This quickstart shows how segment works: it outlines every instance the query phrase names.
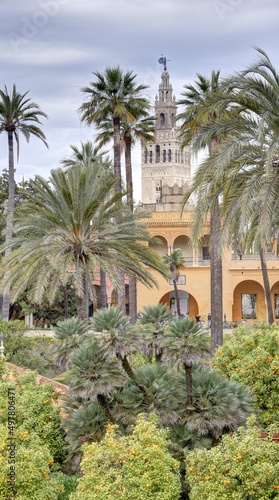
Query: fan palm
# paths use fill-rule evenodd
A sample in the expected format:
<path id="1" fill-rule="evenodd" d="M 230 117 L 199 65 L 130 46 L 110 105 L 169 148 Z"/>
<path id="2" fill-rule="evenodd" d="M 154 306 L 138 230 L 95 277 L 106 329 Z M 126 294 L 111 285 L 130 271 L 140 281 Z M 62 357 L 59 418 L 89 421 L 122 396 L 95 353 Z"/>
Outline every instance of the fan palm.
<path id="1" fill-rule="evenodd" d="M 121 364 L 123 369 L 131 380 L 144 395 L 147 400 L 150 396 L 147 390 L 137 379 L 128 358 L 129 353 L 133 353 L 138 349 L 140 341 L 136 336 L 136 332 L 131 328 L 129 319 L 122 311 L 115 307 L 110 308 L 96 311 L 96 312 L 90 322 L 90 326 L 94 333 L 94 334 L 98 333 L 98 341 L 105 360 L 117 358 Z"/>
<path id="2" fill-rule="evenodd" d="M 16 141 L 17 149 L 17 159 L 19 156 L 19 135 L 22 134 L 28 143 L 32 135 L 40 139 L 48 148 L 45 135 L 38 125 L 41 124 L 40 118 L 48 116 L 41 110 L 37 104 L 27 97 L 28 92 L 22 94 L 17 91 L 14 84 L 12 90 L 9 94 L 9 92 L 6 86 L 0 92 L 0 133 L 6 132 L 8 139 L 9 187 L 6 234 L 6 241 L 9 242 L 12 238 L 12 220 L 14 213 L 15 195 L 14 140 Z M 10 300 L 9 289 L 6 288 L 3 298 L 2 319 L 9 320 L 9 304 Z"/>
<path id="3" fill-rule="evenodd" d="M 138 414 L 143 413 L 154 413 L 159 416 L 161 424 L 165 426 L 172 425 L 180 421 L 180 416 L 179 411 L 183 403 L 184 394 L 182 390 L 182 386 L 183 380 L 179 377 L 177 373 L 165 365 L 155 363 L 153 364 L 144 364 L 136 370 L 136 376 L 140 383 L 147 388 L 151 396 L 148 402 L 144 395 L 138 391 L 135 385 L 128 379 L 121 389 L 120 387 L 115 395 L 116 404 L 113 410 L 113 415 L 124 424 L 133 424 Z"/>
<path id="4" fill-rule="evenodd" d="M 69 400 L 67 404 L 63 403 L 63 411 L 65 415 L 62 422 L 63 428 L 66 433 L 65 439 L 68 453 L 67 461 L 70 462 L 73 469 L 79 471 L 79 466 L 82 455 L 81 449 L 84 442 L 100 441 L 103 437 L 105 433 L 107 425 L 107 419 L 104 410 L 99 405 L 97 401 L 87 401 L 76 405 Z"/>
<path id="5" fill-rule="evenodd" d="M 104 362 L 103 353 L 96 339 L 92 338 L 86 344 L 75 350 L 70 357 L 70 370 L 68 380 L 70 388 L 69 395 L 78 396 L 84 399 L 97 400 L 99 404 L 103 409 L 108 420 L 113 421 L 108 398 L 116 388 L 122 386 L 125 380 L 124 374 L 120 368 L 116 359 L 108 359 Z"/>
<path id="6" fill-rule="evenodd" d="M 53 345 L 54 357 L 54 363 L 59 366 L 62 371 L 68 370 L 69 366 L 69 359 L 70 355 L 75 349 L 79 347 L 83 339 L 88 331 L 88 325 L 84 323 L 77 317 L 73 317 L 67 319 L 63 321 L 58 322 L 54 330 L 54 335 L 57 342 Z"/>
<path id="7" fill-rule="evenodd" d="M 163 261 L 169 266 L 170 274 L 170 276 L 173 282 L 175 297 L 177 312 L 179 318 L 181 316 L 180 303 L 179 295 L 177 286 L 177 282 L 180 275 L 179 269 L 180 270 L 185 264 L 185 259 L 183 258 L 180 250 L 174 250 L 169 256 L 168 254 L 163 257 Z"/>
<path id="8" fill-rule="evenodd" d="M 204 133 L 207 129 L 208 124 L 215 121 L 218 117 L 220 113 L 224 113 L 224 108 L 216 107 L 208 111 L 207 105 L 207 101 L 218 92 L 220 84 L 220 71 L 212 71 L 210 78 L 198 74 L 194 85 L 184 85 L 185 90 L 182 94 L 182 98 L 178 103 L 186 107 L 185 111 L 178 115 L 178 119 L 182 120 L 181 131 L 182 146 L 189 144 L 194 145 L 196 153 L 206 147 L 209 151 L 209 155 L 214 155 L 218 150 L 222 136 L 212 132 L 210 135 Z M 211 263 L 210 267 L 211 285 L 211 336 L 212 348 L 214 349 L 223 342 L 222 279 L 222 262 L 219 245 L 221 225 L 220 212 L 218 196 L 210 179 L 207 178 L 207 184 L 202 177 L 202 181 L 198 183 L 197 189 L 201 189 L 203 197 L 207 193 L 207 204 L 202 220 L 210 210 L 210 255 Z M 193 188 L 184 196 L 182 207 L 184 207 L 187 200 L 195 190 Z M 198 220 L 197 227 L 200 227 L 200 220 Z"/>
<path id="9" fill-rule="evenodd" d="M 156 268 L 159 272 L 165 273 L 164 265 L 155 253 L 143 243 L 152 240 L 143 221 L 139 219 L 139 215 L 131 213 L 127 206 L 119 202 L 124 195 L 112 192 L 114 185 L 114 179 L 102 170 L 102 165 L 96 163 L 90 169 L 76 168 L 64 173 L 61 168 L 51 172 L 50 182 L 38 176 L 32 184 L 33 190 L 27 203 L 23 204 L 22 209 L 14 224 L 15 231 L 17 235 L 9 245 L 3 245 L 2 249 L 13 248 L 13 252 L 5 257 L 1 264 L 2 273 L 9 270 L 2 282 L 2 286 L 12 285 L 13 300 L 30 285 L 30 294 L 33 301 L 39 303 L 46 293 L 51 303 L 54 298 L 60 285 L 64 285 L 71 280 L 76 294 L 78 316 L 86 322 L 89 316 L 86 309 L 86 291 L 87 285 L 94 301 L 94 278 L 97 265 L 103 268 L 116 286 L 118 285 L 117 267 L 136 277 L 147 285 L 151 286 L 156 283 L 146 267 Z"/>
<path id="10" fill-rule="evenodd" d="M 210 351 L 209 339 L 207 333 L 199 324 L 195 324 L 193 319 L 184 318 L 182 319 L 177 319 L 169 324 L 165 337 L 162 344 L 165 349 L 165 359 L 170 360 L 174 360 L 174 366 L 178 366 L 182 363 L 185 373 L 187 395 L 186 402 L 186 407 L 193 409 L 193 393 L 192 370 L 193 363 L 203 358 L 208 358 Z"/>
<path id="11" fill-rule="evenodd" d="M 155 358 L 156 362 L 160 362 L 162 357 L 163 352 L 162 345 L 162 341 L 164 337 L 165 330 L 169 321 L 171 317 L 171 312 L 168 310 L 166 305 L 160 303 L 156 306 L 144 306 L 143 312 L 139 321 L 139 325 L 142 325 L 141 334 L 143 335 L 144 347 L 144 354 Z"/>

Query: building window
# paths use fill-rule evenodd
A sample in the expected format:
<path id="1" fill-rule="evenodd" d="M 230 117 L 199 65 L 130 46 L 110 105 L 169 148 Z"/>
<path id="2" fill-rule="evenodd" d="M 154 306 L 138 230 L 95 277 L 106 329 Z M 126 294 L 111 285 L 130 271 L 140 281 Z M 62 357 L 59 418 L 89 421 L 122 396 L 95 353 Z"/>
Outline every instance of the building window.
<path id="1" fill-rule="evenodd" d="M 145 148 L 144 155 L 144 163 L 146 164 L 147 163 L 148 153 L 147 148 Z"/>
<path id="2" fill-rule="evenodd" d="M 209 247 L 207 246 L 203 246 L 202 249 L 202 259 L 205 260 L 210 260 L 210 258 Z"/>
<path id="3" fill-rule="evenodd" d="M 275 294 L 275 318 L 278 319 L 279 317 L 279 294 Z"/>
<path id="4" fill-rule="evenodd" d="M 153 160 L 153 155 L 151 150 L 149 153 L 149 160 L 151 164 Z"/>
<path id="5" fill-rule="evenodd" d="M 257 315 L 257 307 L 256 309 L 257 302 L 257 298 L 256 294 L 241 294 L 241 307 L 242 319 L 256 319 Z"/>
<path id="6" fill-rule="evenodd" d="M 168 161 L 171 162 L 171 158 L 172 154 L 171 153 L 171 149 L 169 149 L 168 152 Z"/>
<path id="7" fill-rule="evenodd" d="M 163 162 L 166 162 L 166 151 L 164 148 L 163 153 Z"/>
<path id="8" fill-rule="evenodd" d="M 162 113 L 160 115 L 160 125 L 163 126 L 165 125 L 165 115 L 166 114 Z"/>
<path id="9" fill-rule="evenodd" d="M 160 162 L 160 146 L 158 145 L 156 145 L 156 157 L 155 161 L 156 163 Z"/>

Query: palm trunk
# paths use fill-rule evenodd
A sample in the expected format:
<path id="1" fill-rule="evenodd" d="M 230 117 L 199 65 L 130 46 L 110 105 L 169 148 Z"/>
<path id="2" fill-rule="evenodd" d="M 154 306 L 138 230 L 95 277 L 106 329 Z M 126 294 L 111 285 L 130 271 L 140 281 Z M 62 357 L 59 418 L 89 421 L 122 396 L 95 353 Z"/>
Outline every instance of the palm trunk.
<path id="1" fill-rule="evenodd" d="M 106 275 L 105 271 L 101 268 L 100 269 L 100 296 L 101 308 L 103 309 L 107 308 L 107 299 L 106 280 Z"/>
<path id="2" fill-rule="evenodd" d="M 112 423 L 114 422 L 110 409 L 106 396 L 102 394 L 98 394 L 97 397 L 98 402 L 101 407 L 104 410 L 107 420 Z"/>
<path id="3" fill-rule="evenodd" d="M 273 324 L 274 320 L 273 308 L 272 307 L 271 294 L 269 280 L 267 267 L 266 262 L 265 253 L 263 249 L 261 248 L 259 253 L 260 255 L 261 268 L 262 272 L 263 280 L 265 295 L 267 311 L 267 320 L 268 324 Z"/>
<path id="4" fill-rule="evenodd" d="M 118 357 L 120 360 L 123 368 L 127 375 L 143 394 L 146 402 L 150 403 L 152 402 L 152 398 L 145 386 L 139 383 L 135 374 L 128 360 L 126 355 L 123 357 L 119 355 Z"/>
<path id="5" fill-rule="evenodd" d="M 193 405 L 192 386 L 192 367 L 185 363 L 183 363 L 184 368 L 185 372 L 186 386 L 187 393 L 186 406 L 187 409 L 192 409 Z"/>
<path id="6" fill-rule="evenodd" d="M 78 296 L 76 293 L 76 298 L 77 314 L 78 318 L 85 323 L 89 323 L 87 307 L 87 302 L 85 294 L 82 295 L 84 296 Z"/>
<path id="7" fill-rule="evenodd" d="M 131 324 L 135 324 L 137 320 L 137 281 L 135 277 L 130 275 L 129 280 L 129 315 L 131 319 Z"/>
<path id="8" fill-rule="evenodd" d="M 180 305 L 179 296 L 177 285 L 177 280 L 178 278 L 174 279 L 173 280 L 174 291 L 176 303 L 176 308 L 178 317 L 182 316 L 181 315 Z"/>
<path id="9" fill-rule="evenodd" d="M 131 155 L 132 141 L 130 135 L 125 135 L 124 139 L 125 143 L 125 162 L 126 182 L 126 186 L 128 191 L 127 196 L 127 202 L 132 214 L 134 209 L 133 196 L 133 187 L 132 166 Z M 130 275 L 129 280 L 129 315 L 131 319 L 131 323 L 135 324 L 137 320 L 137 285 L 136 278 Z"/>
<path id="10" fill-rule="evenodd" d="M 64 308 L 64 319 L 67 319 L 69 315 L 68 295 L 67 286 L 68 285 L 63 286 L 63 290 Z"/>
<path id="11" fill-rule="evenodd" d="M 114 129 L 113 132 L 114 148 L 113 146 L 114 152 L 114 175 L 116 180 L 115 187 L 115 192 L 119 194 L 122 190 L 121 175 L 121 149 L 120 138 L 121 140 L 120 131 L 120 120 L 118 117 L 114 117 L 113 122 Z M 121 311 L 125 312 L 125 289 L 124 274 L 122 270 L 118 269 L 118 275 L 119 281 L 121 285 L 117 290 L 117 297 L 118 307 Z"/>
<path id="12" fill-rule="evenodd" d="M 14 171 L 15 173 L 14 164 L 14 159 L 13 136 L 13 132 L 9 130 L 8 135 L 8 144 L 9 166 L 9 186 L 8 207 L 5 242 L 7 243 L 11 242 L 12 238 L 13 228 L 13 221 L 15 198 L 15 184 Z M 6 321 L 10 320 L 9 319 L 10 301 L 10 288 L 11 287 L 7 286 L 4 291 L 3 295 L 2 310 L 2 319 Z M 12 251 L 9 249 L 5 250 L 5 255 L 7 255 Z"/>
<path id="13" fill-rule="evenodd" d="M 211 348 L 213 352 L 220 346 L 223 344 L 223 307 L 222 262 L 220 251 L 220 235 L 221 229 L 220 212 L 218 200 L 216 200 L 214 208 L 210 216 L 210 261 L 211 291 Z"/>

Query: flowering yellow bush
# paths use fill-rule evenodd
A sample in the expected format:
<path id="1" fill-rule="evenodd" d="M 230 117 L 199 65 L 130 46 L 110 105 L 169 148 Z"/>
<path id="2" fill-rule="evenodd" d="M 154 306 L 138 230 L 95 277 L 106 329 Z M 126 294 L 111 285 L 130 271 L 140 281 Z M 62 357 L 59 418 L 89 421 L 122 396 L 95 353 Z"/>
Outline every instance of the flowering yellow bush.
<path id="1" fill-rule="evenodd" d="M 187 471 L 186 478 L 191 487 L 190 500 L 242 500 L 246 499 L 265 500 L 279 498 L 279 445 L 271 440 L 274 429 L 270 429 L 270 435 L 265 439 L 261 439 L 258 427 L 254 425 L 256 419 L 250 416 L 246 428 L 241 427 L 232 435 L 223 436 L 221 443 L 209 450 L 196 450 L 190 453 L 187 460 Z"/>
<path id="2" fill-rule="evenodd" d="M 83 448 L 84 456 L 81 465 L 83 475 L 78 484 L 77 491 L 70 496 L 70 500 L 110 500 L 114 499 L 137 500 L 149 499 L 158 500 L 179 500 L 181 491 L 178 462 L 171 456 L 168 450 L 169 442 L 167 436 L 167 431 L 158 427 L 156 417 L 152 414 L 147 421 L 144 415 L 140 415 L 130 436 L 120 436 L 117 425 L 109 425 L 104 439 L 99 443 L 85 444 Z"/>

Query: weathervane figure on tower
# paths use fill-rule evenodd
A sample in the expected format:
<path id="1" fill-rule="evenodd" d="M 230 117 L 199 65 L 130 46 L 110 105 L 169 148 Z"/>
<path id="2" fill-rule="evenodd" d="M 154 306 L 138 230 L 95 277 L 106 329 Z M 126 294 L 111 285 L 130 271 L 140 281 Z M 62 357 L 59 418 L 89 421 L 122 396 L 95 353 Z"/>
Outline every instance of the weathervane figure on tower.
<path id="1" fill-rule="evenodd" d="M 166 59 L 167 58 L 163 56 L 163 54 L 160 55 L 162 56 L 158 59 L 158 63 L 161 64 L 165 65 L 164 66 L 164 70 L 167 70 L 167 66 L 166 65 L 167 61 L 170 61 Z"/>

